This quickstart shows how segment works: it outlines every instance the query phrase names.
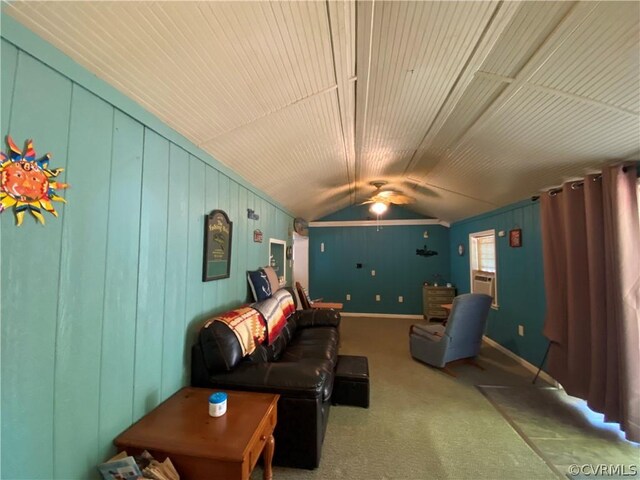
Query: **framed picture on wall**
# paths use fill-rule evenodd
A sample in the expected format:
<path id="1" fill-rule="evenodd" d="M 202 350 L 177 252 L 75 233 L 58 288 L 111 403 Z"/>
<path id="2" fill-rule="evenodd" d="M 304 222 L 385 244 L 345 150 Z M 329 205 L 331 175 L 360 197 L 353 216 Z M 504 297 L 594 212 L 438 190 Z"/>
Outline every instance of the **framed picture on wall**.
<path id="1" fill-rule="evenodd" d="M 231 246 L 232 244 L 232 223 L 226 213 L 221 210 L 212 210 L 205 218 L 204 245 L 203 274 L 203 282 L 226 278 L 230 277 Z"/>
<path id="2" fill-rule="evenodd" d="M 510 247 L 521 247 L 522 245 L 522 236 L 521 229 L 514 229 L 509 231 L 509 241 Z"/>

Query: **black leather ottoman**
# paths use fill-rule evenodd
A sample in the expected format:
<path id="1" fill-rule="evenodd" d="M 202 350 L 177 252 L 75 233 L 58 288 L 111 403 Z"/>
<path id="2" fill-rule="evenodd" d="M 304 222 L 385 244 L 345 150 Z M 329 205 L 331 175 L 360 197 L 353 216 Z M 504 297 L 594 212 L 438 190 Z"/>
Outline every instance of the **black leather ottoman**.
<path id="1" fill-rule="evenodd" d="M 332 396 L 332 404 L 336 404 L 356 406 L 367 408 L 369 407 L 369 378 L 368 361 L 367 357 L 361 356 L 339 355 L 337 364 Z"/>

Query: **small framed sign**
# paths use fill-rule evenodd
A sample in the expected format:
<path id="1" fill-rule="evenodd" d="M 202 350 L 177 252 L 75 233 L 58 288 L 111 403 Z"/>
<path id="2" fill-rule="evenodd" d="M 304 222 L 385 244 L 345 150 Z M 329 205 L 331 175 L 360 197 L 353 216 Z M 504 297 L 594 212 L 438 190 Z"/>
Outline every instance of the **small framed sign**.
<path id="1" fill-rule="evenodd" d="M 521 247 L 522 245 L 522 236 L 521 229 L 514 229 L 509 231 L 509 243 L 510 247 Z"/>
<path id="2" fill-rule="evenodd" d="M 262 243 L 263 241 L 263 234 L 261 230 L 257 229 L 253 231 L 253 241 L 257 243 Z"/>
<path id="3" fill-rule="evenodd" d="M 203 282 L 226 278 L 230 277 L 231 246 L 232 244 L 232 223 L 226 213 L 221 210 L 212 210 L 205 218 L 204 246 L 203 277 Z"/>

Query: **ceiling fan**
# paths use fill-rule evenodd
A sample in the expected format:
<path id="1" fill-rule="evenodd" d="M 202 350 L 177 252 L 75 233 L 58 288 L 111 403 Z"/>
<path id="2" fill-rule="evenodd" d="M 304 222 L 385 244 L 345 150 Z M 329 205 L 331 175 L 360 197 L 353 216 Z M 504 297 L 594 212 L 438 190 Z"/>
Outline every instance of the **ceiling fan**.
<path id="1" fill-rule="evenodd" d="M 368 183 L 376 188 L 371 197 L 361 204 L 372 204 L 370 209 L 373 213 L 380 214 L 387 210 L 389 204 L 403 205 L 410 204 L 415 202 L 415 198 L 401 193 L 392 189 L 381 190 L 389 182 L 383 181 L 373 181 Z"/>

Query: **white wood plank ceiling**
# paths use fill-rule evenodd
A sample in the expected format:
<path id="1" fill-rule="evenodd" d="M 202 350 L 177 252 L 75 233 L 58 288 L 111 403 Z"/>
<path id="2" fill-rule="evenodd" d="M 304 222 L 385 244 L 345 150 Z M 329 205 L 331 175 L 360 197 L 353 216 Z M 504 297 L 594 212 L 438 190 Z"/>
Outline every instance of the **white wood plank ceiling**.
<path id="1" fill-rule="evenodd" d="M 370 180 L 387 180 L 392 187 L 418 199 L 410 208 L 451 222 L 514 202 L 609 162 L 640 157 L 640 2 L 385 2 L 17 2 L 3 5 L 3 10 L 137 102 L 294 213 L 311 220 L 367 198 L 373 191 Z"/>

